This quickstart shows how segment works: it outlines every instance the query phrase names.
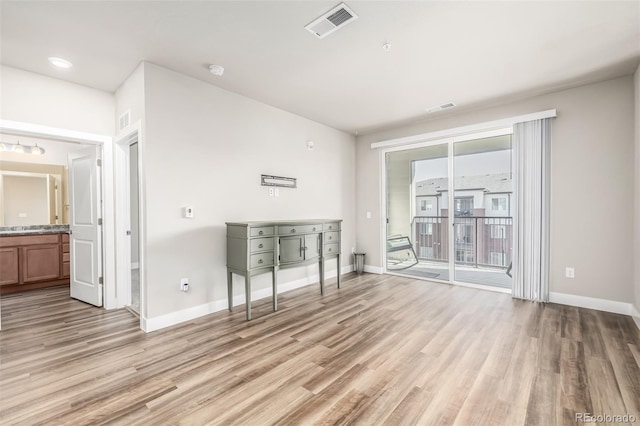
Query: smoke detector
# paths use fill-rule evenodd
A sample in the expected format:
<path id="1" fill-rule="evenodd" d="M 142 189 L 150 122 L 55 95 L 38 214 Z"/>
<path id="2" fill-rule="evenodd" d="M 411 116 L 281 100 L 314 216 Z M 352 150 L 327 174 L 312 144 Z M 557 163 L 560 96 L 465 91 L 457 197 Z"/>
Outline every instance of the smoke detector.
<path id="1" fill-rule="evenodd" d="M 432 113 L 447 109 L 453 108 L 456 107 L 456 103 L 450 102 L 444 104 L 428 108 L 426 113 Z"/>
<path id="2" fill-rule="evenodd" d="M 224 67 L 217 65 L 213 64 L 209 66 L 209 71 L 210 69 L 211 74 L 218 76 L 222 76 L 224 72 Z"/>
<path id="3" fill-rule="evenodd" d="M 323 38 L 357 19 L 358 17 L 353 10 L 348 7 L 344 2 L 329 11 L 305 26 L 306 29 L 320 39 Z"/>

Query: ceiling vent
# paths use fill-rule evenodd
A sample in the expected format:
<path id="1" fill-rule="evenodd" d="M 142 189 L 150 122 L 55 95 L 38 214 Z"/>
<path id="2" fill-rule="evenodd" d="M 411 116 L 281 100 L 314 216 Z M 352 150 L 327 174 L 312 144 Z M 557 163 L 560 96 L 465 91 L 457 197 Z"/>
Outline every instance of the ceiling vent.
<path id="1" fill-rule="evenodd" d="M 432 113 L 447 109 L 453 108 L 456 107 L 456 104 L 452 102 L 451 102 L 433 107 L 427 109 L 427 113 Z"/>
<path id="2" fill-rule="evenodd" d="M 357 19 L 357 16 L 346 4 L 342 3 L 341 4 L 332 9 L 309 24 L 305 26 L 307 30 L 316 36 L 321 39 L 332 33 L 338 29 Z"/>

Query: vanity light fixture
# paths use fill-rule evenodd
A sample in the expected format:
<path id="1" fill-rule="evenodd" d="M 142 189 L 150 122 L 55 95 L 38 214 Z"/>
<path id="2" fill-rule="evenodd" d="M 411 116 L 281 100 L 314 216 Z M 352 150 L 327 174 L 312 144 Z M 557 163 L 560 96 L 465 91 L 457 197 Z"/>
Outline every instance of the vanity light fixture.
<path id="1" fill-rule="evenodd" d="M 16 144 L 4 142 L 0 142 L 0 151 L 20 153 L 36 155 L 43 155 L 45 152 L 44 148 L 40 147 L 36 144 L 35 146 L 23 145 L 18 141 Z"/>
<path id="2" fill-rule="evenodd" d="M 37 145 L 37 142 L 35 146 L 31 148 L 31 154 L 36 155 L 41 155 L 44 153 L 44 149 L 43 149 Z"/>
<path id="3" fill-rule="evenodd" d="M 49 57 L 48 59 L 49 63 L 59 68 L 66 69 L 70 69 L 73 65 L 72 63 L 62 58 L 56 57 Z"/>

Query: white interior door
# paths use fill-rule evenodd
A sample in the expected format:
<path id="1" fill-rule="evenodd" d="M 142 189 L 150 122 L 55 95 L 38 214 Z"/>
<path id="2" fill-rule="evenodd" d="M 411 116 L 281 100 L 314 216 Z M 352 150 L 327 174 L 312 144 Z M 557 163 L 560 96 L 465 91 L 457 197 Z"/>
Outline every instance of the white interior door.
<path id="1" fill-rule="evenodd" d="M 100 146 L 91 146 L 69 154 L 69 192 L 70 214 L 70 252 L 71 258 L 70 291 L 71 297 L 96 306 L 102 306 L 103 291 L 102 287 L 102 266 L 101 215 L 101 181 L 98 169 L 100 161 Z"/>

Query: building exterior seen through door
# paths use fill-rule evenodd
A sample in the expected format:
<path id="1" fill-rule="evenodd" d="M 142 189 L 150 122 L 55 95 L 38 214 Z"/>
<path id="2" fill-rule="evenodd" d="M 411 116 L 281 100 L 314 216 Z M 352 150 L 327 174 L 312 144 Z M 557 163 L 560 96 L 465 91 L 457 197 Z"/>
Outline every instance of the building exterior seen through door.
<path id="1" fill-rule="evenodd" d="M 511 164 L 511 135 L 506 131 L 502 135 L 456 142 L 452 140 L 438 144 L 391 150 L 385 153 L 387 228 L 387 238 L 399 235 L 408 237 L 417 258 L 417 264 L 410 261 L 411 254 L 388 250 L 386 258 L 386 271 L 430 279 L 482 285 L 507 289 L 511 289 L 511 277 L 506 273 L 510 265 L 513 236 L 511 210 L 513 188 Z"/>

